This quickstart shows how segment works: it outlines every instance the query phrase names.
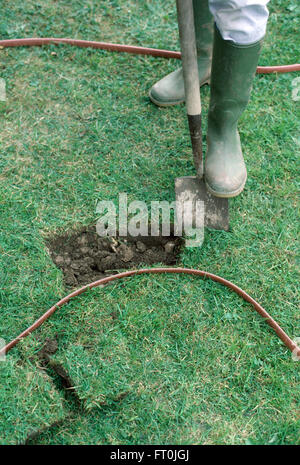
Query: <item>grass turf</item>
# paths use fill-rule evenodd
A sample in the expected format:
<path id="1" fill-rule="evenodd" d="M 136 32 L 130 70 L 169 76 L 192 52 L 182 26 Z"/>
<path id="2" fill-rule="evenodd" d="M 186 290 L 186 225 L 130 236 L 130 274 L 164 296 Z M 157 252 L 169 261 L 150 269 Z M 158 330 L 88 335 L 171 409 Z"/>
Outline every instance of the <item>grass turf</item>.
<path id="1" fill-rule="evenodd" d="M 63 396 L 57 389 L 51 378 L 35 363 L 19 360 L 11 355 L 6 362 L 1 362 L 0 371 L 2 382 L 0 393 L 0 411 L 1 415 L 0 432 L 0 445 L 19 444 L 24 444 L 29 437 L 48 428 L 53 425 L 57 424 L 65 418 L 68 413 Z"/>
<path id="2" fill-rule="evenodd" d="M 61 310 L 36 333 L 21 344 L 9 358 L 34 357 L 44 338 L 59 335 L 59 352 L 53 357 L 68 369 L 85 410 L 74 414 L 73 419 L 40 435 L 39 442 L 49 444 L 154 443 L 299 444 L 299 372 L 288 351 L 259 317 L 229 291 L 217 285 L 192 278 L 159 276 L 139 277 L 84 295 Z M 150 104 L 147 91 L 157 79 L 178 66 L 178 61 L 59 46 L 0 50 L 0 77 L 6 81 L 7 101 L 1 103 L 0 211 L 1 283 L 0 295 L 1 309 L 0 335 L 8 341 L 66 293 L 60 272 L 50 260 L 43 238 L 48 234 L 97 221 L 95 207 L 98 200 L 118 200 L 118 192 L 127 192 L 130 200 L 174 200 L 174 177 L 193 173 L 184 106 L 162 109 Z M 299 104 L 292 99 L 292 81 L 297 74 L 256 76 L 251 100 L 239 124 L 248 172 L 248 181 L 244 193 L 231 201 L 231 233 L 207 231 L 201 249 L 183 249 L 181 264 L 217 273 L 240 285 L 261 303 L 292 337 L 300 336 L 296 266 L 297 244 L 297 158 L 299 154 Z M 37 2 L 16 0 L 9 8 L 4 6 L 0 28 L 2 39 L 23 36 L 64 36 L 175 49 L 179 49 L 174 2 L 88 1 Z M 270 6 L 271 13 L 260 65 L 297 62 L 298 7 L 290 1 L 276 0 Z M 17 369 L 6 376 L 17 378 L 0 389 L 3 402 L 15 395 L 17 384 L 27 389 L 22 373 Z M 8 442 L 24 440 L 28 427 L 11 430 Z M 54 405 L 50 412 L 42 410 L 43 423 L 49 425 L 48 415 L 59 418 Z M 208 109 L 209 89 L 202 90 L 204 117 Z M 15 404 L 7 401 L 7 418 L 16 418 Z M 29 414 L 25 420 L 35 428 L 35 420 Z M 46 389 L 49 380 L 40 379 L 41 389 Z M 119 316 L 112 320 L 112 310 Z"/>

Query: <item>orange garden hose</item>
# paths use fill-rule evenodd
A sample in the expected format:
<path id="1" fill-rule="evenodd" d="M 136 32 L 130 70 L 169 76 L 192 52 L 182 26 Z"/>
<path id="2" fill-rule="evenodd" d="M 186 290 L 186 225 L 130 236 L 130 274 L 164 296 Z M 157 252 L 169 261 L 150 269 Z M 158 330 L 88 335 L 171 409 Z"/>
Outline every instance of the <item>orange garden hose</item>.
<path id="1" fill-rule="evenodd" d="M 64 38 L 23 38 L 21 39 L 16 39 L 0 40 L 0 47 L 34 46 L 39 46 L 51 44 L 69 44 L 69 45 L 87 48 L 88 47 L 98 49 L 136 54 L 149 55 L 159 57 L 181 59 L 181 53 L 176 51 L 163 50 L 137 46 L 132 46 L 110 43 L 93 41 Z M 296 71 L 300 71 L 300 64 L 290 64 L 292 65 L 270 66 L 258 66 L 256 71 L 258 74 L 279 73 L 284 73 Z"/>
<path id="2" fill-rule="evenodd" d="M 185 268 L 161 268 L 144 269 L 128 271 L 107 277 L 81 287 L 57 302 L 29 327 L 13 340 L 0 350 L 0 356 L 7 353 L 10 350 L 23 338 L 29 335 L 46 321 L 54 312 L 72 299 L 88 290 L 115 280 L 141 274 L 177 273 L 188 274 L 210 279 L 219 283 L 229 288 L 238 294 L 246 301 L 253 305 L 254 309 L 259 313 L 274 330 L 283 343 L 298 357 L 300 357 L 300 349 L 261 305 L 243 290 L 231 282 L 221 277 L 205 271 Z M 8 47 L 27 46 L 39 46 L 51 44 L 67 44 L 80 47 L 88 47 L 105 50 L 147 55 L 168 58 L 181 58 L 180 52 L 150 48 L 92 41 L 63 38 L 28 38 L 26 39 L 18 39 L 0 40 L 0 48 Z M 300 64 L 291 64 L 293 65 L 277 66 L 257 67 L 257 73 L 283 73 L 295 71 L 300 71 Z"/>
<path id="3" fill-rule="evenodd" d="M 54 312 L 72 299 L 88 290 L 108 283 L 115 280 L 135 275 L 146 274 L 172 273 L 193 275 L 211 279 L 231 289 L 239 295 L 246 301 L 252 304 L 255 309 L 266 321 L 274 330 L 278 336 L 289 349 L 298 357 L 300 357 L 300 349 L 283 330 L 279 325 L 267 312 L 262 306 L 243 290 L 231 282 L 217 275 L 205 271 L 185 268 L 165 268 L 156 268 L 133 270 L 124 272 L 101 279 L 86 285 L 74 291 L 70 294 L 60 300 L 48 310 L 29 327 L 16 338 L 9 343 L 0 351 L 0 355 L 6 353 L 11 349 L 23 338 L 29 335 L 46 321 Z"/>

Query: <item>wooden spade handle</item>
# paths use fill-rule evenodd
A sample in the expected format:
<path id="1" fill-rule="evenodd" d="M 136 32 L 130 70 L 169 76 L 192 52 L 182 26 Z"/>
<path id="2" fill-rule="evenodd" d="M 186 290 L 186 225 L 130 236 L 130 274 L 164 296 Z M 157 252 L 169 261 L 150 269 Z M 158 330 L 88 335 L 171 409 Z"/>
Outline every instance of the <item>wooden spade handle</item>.
<path id="1" fill-rule="evenodd" d="M 194 164 L 198 177 L 203 178 L 203 161 L 202 140 L 201 117 L 201 103 L 198 71 L 194 19 L 193 0 L 176 0 L 178 23 L 181 48 L 182 65 L 184 82 L 186 107 L 193 153 Z"/>

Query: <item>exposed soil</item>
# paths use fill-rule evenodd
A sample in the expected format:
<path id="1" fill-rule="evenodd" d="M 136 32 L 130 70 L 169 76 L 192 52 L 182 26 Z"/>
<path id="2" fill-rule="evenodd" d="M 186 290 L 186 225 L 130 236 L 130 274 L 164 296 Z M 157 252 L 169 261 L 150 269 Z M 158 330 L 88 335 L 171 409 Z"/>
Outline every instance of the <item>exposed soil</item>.
<path id="1" fill-rule="evenodd" d="M 152 265 L 158 263 L 162 263 L 168 265 L 175 265 L 178 259 L 181 247 L 183 243 L 182 239 L 173 235 L 153 237 L 149 236 L 127 237 L 100 237 L 96 232 L 95 226 L 89 226 L 78 231 L 70 232 L 48 239 L 47 244 L 53 261 L 63 272 L 66 285 L 73 287 L 86 284 L 99 279 L 107 275 L 126 269 L 131 269 L 141 265 Z"/>

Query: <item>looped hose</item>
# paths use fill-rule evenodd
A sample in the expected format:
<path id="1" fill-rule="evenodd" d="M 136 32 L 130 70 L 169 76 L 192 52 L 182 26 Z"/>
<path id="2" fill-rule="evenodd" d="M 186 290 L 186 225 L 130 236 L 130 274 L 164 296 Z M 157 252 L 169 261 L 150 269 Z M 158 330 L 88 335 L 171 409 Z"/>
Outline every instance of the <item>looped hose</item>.
<path id="1" fill-rule="evenodd" d="M 29 46 L 39 46 L 53 44 L 67 44 L 73 46 L 106 50 L 136 54 L 149 55 L 159 57 L 181 59 L 181 53 L 176 51 L 163 50 L 159 49 L 110 43 L 93 41 L 64 38 L 23 38 L 19 39 L 0 40 L 0 48 L 8 47 Z M 300 64 L 290 64 L 292 65 L 270 66 L 258 66 L 256 72 L 257 74 L 280 73 L 285 73 L 289 72 L 300 71 Z"/>
<path id="2" fill-rule="evenodd" d="M 21 339 L 29 335 L 40 326 L 57 310 L 72 299 L 88 290 L 113 281 L 124 278 L 142 274 L 160 274 L 165 273 L 186 274 L 198 276 L 210 279 L 223 285 L 231 289 L 246 301 L 253 305 L 255 309 L 266 321 L 274 330 L 278 336 L 282 341 L 290 350 L 295 356 L 300 358 L 300 349 L 290 338 L 273 318 L 268 313 L 262 306 L 243 290 L 231 282 L 217 275 L 205 271 L 186 268 L 165 268 L 154 268 L 134 270 L 124 272 L 101 279 L 86 285 L 74 291 L 56 303 L 37 320 L 17 337 L 4 347 L 0 352 L 3 355 L 13 348 Z"/>

